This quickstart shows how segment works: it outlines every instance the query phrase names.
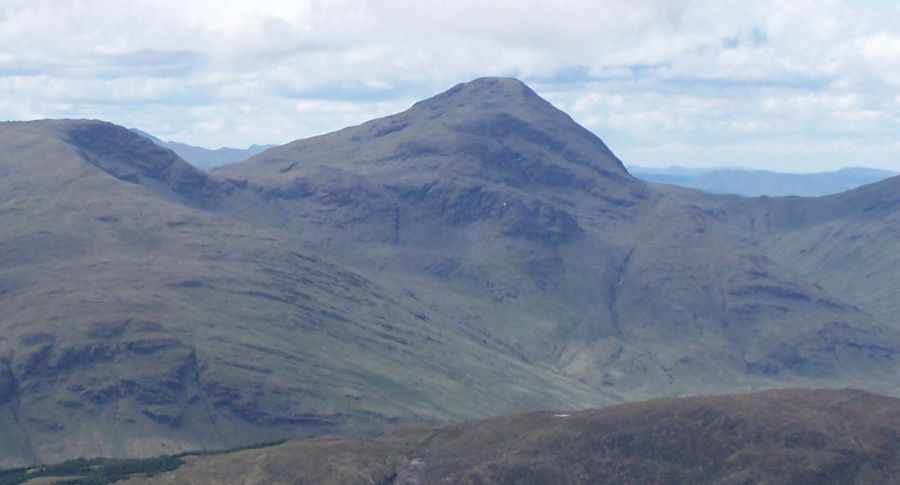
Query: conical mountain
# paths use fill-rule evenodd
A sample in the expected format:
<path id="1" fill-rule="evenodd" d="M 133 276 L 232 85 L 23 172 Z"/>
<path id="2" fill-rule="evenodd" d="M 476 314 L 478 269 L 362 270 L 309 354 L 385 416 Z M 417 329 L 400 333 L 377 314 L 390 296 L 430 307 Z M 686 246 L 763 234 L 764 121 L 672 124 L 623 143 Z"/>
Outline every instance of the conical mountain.
<path id="1" fill-rule="evenodd" d="M 419 163 L 418 169 L 432 168 L 437 170 L 476 169 L 496 175 L 513 185 L 568 182 L 575 173 L 559 174 L 556 178 L 542 171 L 553 165 L 563 165 L 575 169 L 579 167 L 618 178 L 624 177 L 627 173 L 622 164 L 600 140 L 518 80 L 505 78 L 483 78 L 458 85 L 441 94 L 417 103 L 405 112 L 325 135 L 296 141 L 262 154 L 249 161 L 220 168 L 219 173 L 242 178 L 266 178 L 274 181 L 294 178 L 292 171 L 305 169 L 307 165 L 323 164 L 336 168 L 364 165 L 374 173 L 384 170 L 400 171 L 404 167 L 403 160 L 413 158 Z M 539 166 L 527 158 L 528 152 L 542 151 L 554 156 Z M 423 157 L 432 160 L 434 167 L 421 166 Z M 326 152 L 317 152 L 323 145 L 333 149 Z M 480 167 L 467 166 L 474 161 L 482 162 Z"/>
<path id="2" fill-rule="evenodd" d="M 266 200 L 260 210 L 237 215 L 255 223 L 293 230 L 312 247 L 386 285 L 416 297 L 498 351 L 557 368 L 597 389 L 613 390 L 628 397 L 744 389 L 789 383 L 827 386 L 853 378 L 863 386 L 880 381 L 897 366 L 898 337 L 838 294 L 830 293 L 776 261 L 752 238 L 722 221 L 732 199 L 647 184 L 631 177 L 602 141 L 516 79 L 486 78 L 458 85 L 402 113 L 318 137 L 296 141 L 212 173 L 246 186 Z"/>
<path id="3" fill-rule="evenodd" d="M 598 138 L 516 79 L 484 78 L 456 86 L 443 93 L 414 105 L 408 111 L 322 136 L 296 141 L 270 150 L 247 161 L 214 170 L 216 175 L 261 186 L 263 195 L 295 205 L 316 205 L 298 210 L 315 213 L 325 206 L 326 213 L 316 217 L 322 227 L 352 228 L 354 239 L 399 241 L 403 219 L 414 216 L 416 223 L 407 222 L 406 228 L 434 234 L 430 221 L 440 220 L 449 225 L 487 224 L 504 234 L 514 234 L 530 241 L 549 244 L 572 239 L 582 230 L 563 207 L 586 195 L 602 205 L 597 211 L 609 211 L 610 206 L 629 207 L 645 196 L 644 184 L 628 175 L 622 164 Z M 331 241 L 337 236 L 329 234 L 322 237 Z M 290 224 L 293 217 L 278 222 Z"/>

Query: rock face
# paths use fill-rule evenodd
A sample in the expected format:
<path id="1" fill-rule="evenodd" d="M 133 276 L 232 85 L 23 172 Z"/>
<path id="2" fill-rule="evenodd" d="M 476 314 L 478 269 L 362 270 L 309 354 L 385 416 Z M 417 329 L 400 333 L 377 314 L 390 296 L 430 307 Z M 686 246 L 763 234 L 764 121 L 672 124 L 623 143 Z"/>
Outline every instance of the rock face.
<path id="1" fill-rule="evenodd" d="M 435 430 L 408 429 L 371 441 L 320 439 L 289 442 L 275 447 L 197 459 L 172 472 L 153 478 L 152 483 L 166 484 L 283 483 L 359 484 L 438 484 L 445 483 L 590 484 L 597 483 L 640 484 L 696 483 L 713 484 L 764 483 L 779 484 L 890 484 L 899 471 L 897 438 L 900 433 L 900 401 L 856 391 L 808 391 L 786 390 L 744 395 L 655 400 L 574 413 L 536 413 L 513 415 Z M 133 479 L 132 485 L 149 482 Z"/>

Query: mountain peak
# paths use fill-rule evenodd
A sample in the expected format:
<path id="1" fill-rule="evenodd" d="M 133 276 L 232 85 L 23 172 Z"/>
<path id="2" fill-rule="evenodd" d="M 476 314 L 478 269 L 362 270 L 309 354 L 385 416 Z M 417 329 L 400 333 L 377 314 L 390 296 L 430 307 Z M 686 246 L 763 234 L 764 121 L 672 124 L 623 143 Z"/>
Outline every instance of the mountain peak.
<path id="1" fill-rule="evenodd" d="M 523 177 L 523 172 L 532 172 L 539 166 L 548 172 L 528 182 L 540 185 L 561 184 L 560 180 L 613 178 L 629 186 L 635 183 L 622 164 L 599 138 L 539 95 L 523 82 L 514 78 L 484 77 L 456 85 L 441 93 L 417 103 L 406 111 L 325 135 L 292 142 L 241 163 L 221 168 L 219 173 L 237 179 L 259 181 L 263 179 L 287 181 L 320 165 L 372 177 L 372 172 L 422 174 L 423 167 L 430 167 L 436 171 L 450 170 L 492 181 Z"/>
<path id="2" fill-rule="evenodd" d="M 436 96 L 451 96 L 463 94 L 486 96 L 490 95 L 494 96 L 513 97 L 537 97 L 536 93 L 527 85 L 519 79 L 508 77 L 481 77 L 468 82 L 459 83 L 447 91 Z"/>
<path id="3" fill-rule="evenodd" d="M 501 77 L 483 77 L 467 82 L 458 84 L 444 92 L 422 101 L 416 103 L 415 107 L 444 111 L 448 109 L 468 107 L 481 107 L 490 108 L 523 106 L 536 103 L 543 108 L 553 107 L 538 95 L 528 86 L 518 79 Z"/>

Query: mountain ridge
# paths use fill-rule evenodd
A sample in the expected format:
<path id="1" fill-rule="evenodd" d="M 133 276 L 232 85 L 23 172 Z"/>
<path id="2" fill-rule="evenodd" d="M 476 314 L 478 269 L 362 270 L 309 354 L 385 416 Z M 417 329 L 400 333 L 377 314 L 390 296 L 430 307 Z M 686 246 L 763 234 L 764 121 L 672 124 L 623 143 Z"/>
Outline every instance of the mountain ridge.
<path id="1" fill-rule="evenodd" d="M 855 391 L 787 390 L 738 395 L 659 399 L 570 413 L 542 412 L 500 417 L 438 429 L 408 427 L 374 440 L 316 439 L 288 442 L 278 446 L 192 460 L 174 471 L 148 479 L 134 479 L 124 483 L 136 485 L 147 483 L 230 483 L 237 478 L 244 483 L 313 483 L 332 484 L 378 483 L 519 483 L 523 484 L 640 483 L 769 483 L 778 484 L 843 483 L 874 484 L 891 482 L 897 473 L 895 437 L 900 430 L 900 406 L 895 399 Z"/>

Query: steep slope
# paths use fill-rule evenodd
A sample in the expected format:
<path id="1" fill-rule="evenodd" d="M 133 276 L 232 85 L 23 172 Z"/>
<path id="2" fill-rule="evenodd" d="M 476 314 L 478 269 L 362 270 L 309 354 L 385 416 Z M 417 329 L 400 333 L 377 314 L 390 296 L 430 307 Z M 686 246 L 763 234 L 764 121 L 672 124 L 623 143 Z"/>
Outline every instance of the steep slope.
<path id="1" fill-rule="evenodd" d="M 174 155 L 121 127 L 94 121 L 46 121 L 0 124 L 0 464 L 9 465 L 84 456 L 139 456 L 188 449 L 219 447 L 310 433 L 364 433 L 384 429 L 401 419 L 434 422 L 490 415 L 517 409 L 583 406 L 608 399 L 552 370 L 508 358 L 456 332 L 445 318 L 405 295 L 389 291 L 351 271 L 318 258 L 288 234 L 258 228 L 197 209 L 217 209 L 243 200 L 238 187 L 211 179 Z"/>
<path id="2" fill-rule="evenodd" d="M 537 413 L 508 416 L 436 430 L 409 428 L 375 440 L 319 439 L 289 442 L 275 447 L 193 459 L 180 468 L 149 480 L 133 479 L 127 484 L 276 484 L 299 483 L 334 484 L 487 484 L 496 483 L 539 484 L 577 484 L 600 483 L 635 484 L 692 483 L 717 484 L 761 483 L 772 484 L 893 484 L 900 473 L 900 448 L 896 445 L 900 430 L 900 400 L 854 391 L 807 391 L 787 390 L 745 395 L 655 400 L 569 414 Z"/>
<path id="3" fill-rule="evenodd" d="M 865 168 L 847 168 L 828 172 L 806 173 L 789 173 L 731 168 L 696 169 L 679 167 L 656 168 L 629 166 L 630 172 L 637 177 L 652 182 L 669 184 L 702 190 L 709 193 L 732 194 L 751 197 L 760 196 L 797 196 L 814 197 L 834 194 L 854 189 L 863 185 L 877 182 L 898 174 L 884 170 Z"/>
<path id="4" fill-rule="evenodd" d="M 758 201 L 755 207 L 743 211 L 751 213 L 757 222 L 765 221 L 766 229 L 760 237 L 761 244 L 781 263 L 793 269 L 805 278 L 850 301 L 888 326 L 900 329 L 900 288 L 897 284 L 900 268 L 900 176 L 847 192 L 815 200 L 797 199 L 777 199 Z"/>
<path id="5" fill-rule="evenodd" d="M 245 162 L 217 169 L 212 173 L 257 195 L 261 200 L 252 212 L 230 212 L 254 223 L 293 230 L 309 245 L 386 286 L 406 292 L 455 320 L 456 326 L 500 352 L 551 365 L 597 389 L 610 389 L 628 397 L 731 390 L 790 384 L 890 386 L 897 364 L 898 336 L 847 301 L 814 285 L 772 259 L 753 239 L 720 222 L 724 210 L 700 193 L 650 185 L 631 177 L 605 144 L 515 79 L 486 78 L 456 86 L 397 115 L 278 147 Z"/>

